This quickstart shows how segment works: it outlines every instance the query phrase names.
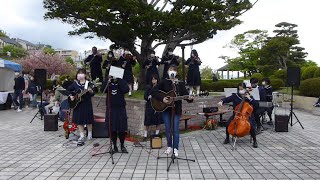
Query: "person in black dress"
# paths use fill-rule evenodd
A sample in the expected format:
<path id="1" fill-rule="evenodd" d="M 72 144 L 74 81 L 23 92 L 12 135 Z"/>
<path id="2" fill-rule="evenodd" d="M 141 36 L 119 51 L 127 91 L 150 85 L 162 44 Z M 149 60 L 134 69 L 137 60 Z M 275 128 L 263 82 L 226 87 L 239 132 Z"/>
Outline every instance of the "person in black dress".
<path id="1" fill-rule="evenodd" d="M 167 73 L 170 66 L 173 65 L 177 66 L 178 67 L 179 65 L 178 56 L 176 56 L 173 54 L 173 50 L 172 48 L 168 48 L 168 49 L 167 53 L 163 56 L 161 60 L 161 64 L 164 64 L 164 66 L 162 78 L 163 79 L 169 78 L 168 73 Z"/>
<path id="2" fill-rule="evenodd" d="M 196 50 L 192 50 L 191 53 L 191 57 L 186 61 L 186 65 L 190 68 L 188 68 L 187 81 L 187 86 L 189 86 L 189 93 L 192 94 L 194 86 L 196 88 L 197 92 L 198 95 L 200 92 L 201 79 L 199 66 L 200 66 L 202 62 L 201 61 Z"/>
<path id="3" fill-rule="evenodd" d="M 151 50 L 150 53 L 150 57 L 146 60 L 144 62 L 142 67 L 145 69 L 146 69 L 146 85 L 151 85 L 152 75 L 156 75 L 158 80 L 159 78 L 158 65 L 160 65 L 160 63 L 158 59 L 159 58 L 155 56 L 155 51 Z"/>
<path id="4" fill-rule="evenodd" d="M 107 59 L 103 62 L 102 68 L 105 69 L 106 69 L 105 78 L 106 79 L 108 78 L 111 65 L 112 66 L 116 66 L 116 61 L 115 56 L 113 52 L 114 51 L 109 51 L 107 55 Z"/>
<path id="5" fill-rule="evenodd" d="M 124 69 L 124 73 L 123 78 L 127 83 L 127 84 L 129 87 L 129 96 L 131 96 L 132 92 L 132 86 L 134 82 L 133 74 L 132 69 L 136 64 L 136 57 L 131 55 L 129 50 L 127 49 L 125 49 L 123 56 L 120 57 L 118 61 L 118 64 Z"/>
<path id="6" fill-rule="evenodd" d="M 255 117 L 256 125 L 257 123 L 257 128 L 256 133 L 259 134 L 263 131 L 262 127 L 261 118 L 260 118 L 264 112 L 265 110 L 265 108 L 263 108 L 259 107 L 259 101 L 264 102 L 266 102 L 266 92 L 264 88 L 265 87 L 262 87 L 258 86 L 259 80 L 256 78 L 250 78 L 251 88 L 258 88 L 260 99 L 258 102 L 258 106 L 255 108 L 253 113 Z"/>
<path id="7" fill-rule="evenodd" d="M 182 114 L 182 102 L 183 101 L 179 100 L 174 102 L 174 119 L 172 124 L 172 113 L 173 108 L 168 108 L 163 112 L 162 113 L 162 117 L 165 125 L 167 142 L 168 147 L 166 151 L 165 150 L 165 154 L 168 154 L 172 152 L 172 146 L 174 149 L 174 154 L 177 158 L 178 154 L 179 144 L 179 126 L 180 118 Z M 185 82 L 181 81 L 180 81 L 176 78 L 177 74 L 177 69 L 178 69 L 175 65 L 171 65 L 168 70 L 167 73 L 170 78 L 168 78 L 161 80 L 159 84 L 157 84 L 152 90 L 152 94 L 151 92 L 152 97 L 156 98 L 157 100 L 167 104 L 170 102 L 169 101 L 168 97 L 165 97 L 160 94 L 159 91 L 160 90 L 169 94 L 170 97 L 172 93 L 168 93 L 174 89 L 177 96 L 187 95 L 189 94 L 185 86 Z M 193 102 L 193 97 L 190 96 L 189 99 L 185 99 L 189 102 Z M 173 135 L 173 143 L 172 140 L 172 133 Z M 174 123 L 173 127 L 172 126 Z"/>
<path id="8" fill-rule="evenodd" d="M 113 152 L 110 153 L 114 153 L 118 152 L 117 142 L 117 138 L 118 136 L 121 144 L 121 149 L 122 153 L 127 153 L 127 151 L 124 145 L 125 137 L 125 132 L 127 131 L 128 127 L 126 107 L 125 94 L 129 92 L 129 88 L 125 80 L 117 78 L 113 78 L 109 76 L 109 78 L 105 80 L 103 84 L 101 89 L 103 90 L 106 88 L 106 92 L 107 96 L 106 101 L 106 127 L 110 133 L 111 130 L 111 139 L 113 143 L 114 147 Z M 109 112 L 110 114 L 110 127 L 109 124 Z"/>
<path id="9" fill-rule="evenodd" d="M 145 102 L 146 100 L 145 111 L 145 117 L 144 124 L 145 128 L 144 133 L 144 140 L 146 140 L 149 127 L 153 125 L 157 126 L 156 127 L 156 133 L 154 134 L 158 135 L 160 131 L 160 129 L 159 125 L 163 123 L 162 121 L 162 117 L 160 112 L 156 112 L 152 107 L 151 102 L 152 94 L 151 96 L 152 88 L 154 87 L 158 84 L 159 80 L 159 76 L 157 74 L 153 74 L 152 76 L 151 74 L 151 83 L 148 83 L 152 85 L 147 85 L 146 88 L 144 96 Z"/>
<path id="10" fill-rule="evenodd" d="M 272 86 L 270 84 L 271 82 L 269 78 L 264 78 L 262 81 L 262 85 L 265 90 L 266 94 L 266 100 L 267 102 L 271 102 L 272 104 L 273 98 L 273 94 L 272 96 L 273 91 Z M 267 113 L 270 120 L 268 123 L 269 125 L 273 125 L 272 118 L 272 114 L 274 106 L 273 105 L 270 107 L 265 108 L 265 110 Z"/>
<path id="11" fill-rule="evenodd" d="M 236 106 L 240 104 L 242 101 L 244 97 L 245 99 L 245 101 L 252 105 L 253 109 L 256 109 L 258 106 L 258 102 L 254 100 L 254 98 L 247 92 L 245 83 L 239 83 L 237 90 L 239 92 L 232 94 L 232 95 L 221 100 L 218 104 L 218 105 L 222 106 L 223 104 L 232 102 L 233 104 L 233 108 L 235 111 Z M 253 139 L 253 147 L 255 148 L 259 147 L 258 146 L 256 138 L 256 124 L 253 113 L 250 117 L 250 123 L 251 127 L 250 132 L 251 136 Z M 229 136 L 228 127 L 230 123 L 234 118 L 235 114 L 233 112 L 233 114 L 229 119 L 226 124 L 226 138 L 223 143 L 227 145 L 230 141 Z"/>
<path id="12" fill-rule="evenodd" d="M 88 129 L 88 133 L 87 138 L 88 140 L 92 139 L 92 125 L 94 117 L 93 115 L 93 111 L 91 98 L 94 96 L 94 92 L 92 88 L 91 89 L 92 85 L 89 81 L 86 80 L 86 70 L 84 69 L 79 69 L 77 73 L 76 79 L 77 79 L 73 84 L 69 86 L 67 90 L 71 92 L 70 99 L 74 100 L 76 94 L 86 89 L 89 91 L 87 93 L 83 95 L 83 101 L 79 103 L 78 104 L 73 110 L 73 115 L 72 117 L 73 123 L 77 124 L 80 132 L 80 138 L 78 139 L 78 143 L 84 142 L 85 139 L 84 134 L 84 125 L 86 125 Z"/>
<path id="13" fill-rule="evenodd" d="M 87 57 L 84 62 L 84 64 L 89 65 L 90 65 L 91 79 L 94 80 L 97 78 L 99 78 L 99 81 L 102 82 L 103 80 L 102 70 L 101 65 L 102 61 L 102 57 L 98 52 L 96 47 L 93 47 L 92 50 L 92 54 Z"/>

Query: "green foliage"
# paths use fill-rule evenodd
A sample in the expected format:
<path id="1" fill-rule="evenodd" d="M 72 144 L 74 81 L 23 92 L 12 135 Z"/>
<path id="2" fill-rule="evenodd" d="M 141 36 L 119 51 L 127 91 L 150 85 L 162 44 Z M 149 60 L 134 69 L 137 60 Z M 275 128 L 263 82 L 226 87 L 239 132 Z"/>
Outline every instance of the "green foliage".
<path id="1" fill-rule="evenodd" d="M 213 71 L 214 70 L 210 67 L 208 66 L 204 66 L 206 67 L 202 68 L 200 73 L 201 79 L 212 79 Z"/>
<path id="2" fill-rule="evenodd" d="M 51 79 L 47 79 L 47 81 L 44 89 L 53 89 L 53 81 Z"/>
<path id="3" fill-rule="evenodd" d="M 212 92 L 223 92 L 224 90 L 224 88 L 233 88 L 237 87 L 239 83 L 243 82 L 243 80 L 220 80 L 216 82 L 214 82 L 211 80 L 202 80 L 201 89 L 202 90 L 204 90 Z"/>
<path id="4" fill-rule="evenodd" d="M 138 77 L 140 73 L 141 69 L 139 68 L 141 67 L 139 63 L 137 63 L 133 68 L 133 75 L 136 77 Z"/>
<path id="5" fill-rule="evenodd" d="M 282 69 L 280 70 L 276 70 L 274 73 L 274 75 L 275 77 L 280 79 L 284 81 L 287 79 L 287 73 L 286 69 Z"/>
<path id="6" fill-rule="evenodd" d="M 306 60 L 304 64 L 301 66 L 303 67 L 317 66 L 316 67 L 318 66 L 317 63 L 311 60 Z"/>
<path id="7" fill-rule="evenodd" d="M 50 47 L 52 46 L 46 46 L 45 48 L 44 46 L 43 52 L 46 54 L 56 54 L 55 50 L 52 48 Z"/>
<path id="8" fill-rule="evenodd" d="M 7 52 L 10 52 L 12 58 L 17 58 L 26 56 L 27 54 L 26 50 L 20 47 L 15 46 L 11 45 L 7 45 L 3 47 L 2 51 L 5 56 L 7 55 Z"/>
<path id="9" fill-rule="evenodd" d="M 305 68 L 302 72 L 301 79 L 304 80 L 311 78 L 313 78 L 316 71 L 317 71 L 318 67 L 313 66 Z"/>
<path id="10" fill-rule="evenodd" d="M 281 79 L 270 79 L 272 88 L 274 89 L 272 90 L 279 90 L 280 88 L 285 86 L 285 84 L 283 80 Z"/>
<path id="11" fill-rule="evenodd" d="M 300 90 L 301 95 L 315 97 L 319 97 L 320 95 L 320 78 L 309 78 L 311 79 L 307 79 L 301 82 L 299 90 Z"/>
<path id="12" fill-rule="evenodd" d="M 75 64 L 72 58 L 71 57 L 67 57 L 65 58 L 66 62 L 68 62 L 70 64 L 75 65 Z"/>
<path id="13" fill-rule="evenodd" d="M 318 67 L 314 74 L 314 78 L 320 77 L 320 67 Z"/>
<path id="14" fill-rule="evenodd" d="M 255 73 L 250 77 L 253 78 L 257 78 L 261 84 L 263 78 L 265 77 L 260 73 Z"/>
<path id="15" fill-rule="evenodd" d="M 8 38 L 8 37 L 6 33 L 4 31 L 0 30 L 0 37 L 4 37 Z"/>

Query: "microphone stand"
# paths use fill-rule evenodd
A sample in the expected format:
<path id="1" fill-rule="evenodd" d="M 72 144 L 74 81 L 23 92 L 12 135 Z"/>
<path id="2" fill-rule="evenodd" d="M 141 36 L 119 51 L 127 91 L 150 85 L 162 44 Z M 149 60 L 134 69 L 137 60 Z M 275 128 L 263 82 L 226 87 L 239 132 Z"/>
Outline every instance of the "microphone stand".
<path id="1" fill-rule="evenodd" d="M 173 151 L 171 157 L 160 157 L 158 155 L 157 159 L 166 158 L 168 160 L 170 158 L 171 160 L 169 164 L 167 162 L 167 171 L 169 171 L 172 164 L 174 164 L 174 160 L 177 159 L 189 161 L 195 162 L 195 160 L 184 158 L 180 158 L 175 156 L 174 154 L 175 150 L 174 146 L 175 142 L 175 128 L 174 124 L 175 118 L 175 105 L 174 107 L 175 101 L 175 84 L 174 82 L 176 81 L 172 81 L 172 92 L 171 96 L 172 100 L 171 105 L 172 106 L 171 121 L 170 136 L 172 136 L 172 146 Z M 171 77 L 174 77 L 173 73 L 172 75 L 171 73 Z M 179 119 L 178 120 L 179 122 Z"/>
<path id="2" fill-rule="evenodd" d="M 109 85 L 109 79 L 111 78 L 108 78 L 107 84 L 103 91 L 103 94 L 108 88 L 107 99 L 107 105 L 108 117 L 109 133 L 108 131 L 109 137 L 109 147 L 107 151 L 105 152 L 92 154 L 92 156 L 95 156 L 103 154 L 110 153 L 111 158 L 112 160 L 112 164 L 114 164 L 114 160 L 113 155 L 114 151 L 113 146 L 111 130 L 112 129 L 111 126 L 111 119 L 110 102 L 110 88 L 108 87 Z M 103 146 L 107 145 L 106 144 L 101 147 L 100 147 L 99 151 Z M 100 103 L 102 96 L 99 101 L 99 102 Z M 97 106 L 98 107 L 99 104 Z"/>

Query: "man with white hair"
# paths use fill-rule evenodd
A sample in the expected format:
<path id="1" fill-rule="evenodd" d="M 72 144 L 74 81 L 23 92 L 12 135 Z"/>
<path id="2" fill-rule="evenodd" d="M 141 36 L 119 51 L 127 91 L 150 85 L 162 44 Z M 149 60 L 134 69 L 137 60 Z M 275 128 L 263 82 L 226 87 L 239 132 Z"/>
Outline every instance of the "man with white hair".
<path id="1" fill-rule="evenodd" d="M 15 72 L 15 77 L 14 81 L 15 81 L 14 87 L 13 102 L 14 102 L 16 106 L 18 106 L 17 112 L 21 112 L 22 111 L 23 99 L 23 94 L 25 90 L 25 83 L 24 79 L 19 72 Z M 18 103 L 17 98 L 19 98 L 19 102 Z"/>

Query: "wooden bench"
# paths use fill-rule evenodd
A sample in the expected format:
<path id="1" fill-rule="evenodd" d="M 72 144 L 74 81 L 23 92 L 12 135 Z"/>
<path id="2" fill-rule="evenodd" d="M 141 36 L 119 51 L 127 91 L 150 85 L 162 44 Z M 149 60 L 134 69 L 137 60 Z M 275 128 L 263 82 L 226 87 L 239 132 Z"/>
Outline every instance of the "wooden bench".
<path id="1" fill-rule="evenodd" d="M 219 122 L 222 122 L 223 120 L 223 118 L 222 118 L 224 114 L 231 112 L 233 111 L 231 110 L 218 110 L 220 111 L 209 113 L 199 113 L 199 115 L 204 115 L 206 118 L 206 122 L 210 117 L 214 116 L 219 115 L 220 119 L 219 117 Z"/>
<path id="2" fill-rule="evenodd" d="M 197 116 L 193 115 L 189 115 L 185 114 L 186 115 L 182 115 L 181 114 L 180 121 L 184 121 L 185 123 L 185 130 L 189 129 L 188 128 L 188 123 L 187 125 L 188 120 L 192 119 L 190 118 L 194 118 Z"/>

